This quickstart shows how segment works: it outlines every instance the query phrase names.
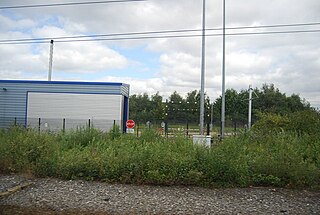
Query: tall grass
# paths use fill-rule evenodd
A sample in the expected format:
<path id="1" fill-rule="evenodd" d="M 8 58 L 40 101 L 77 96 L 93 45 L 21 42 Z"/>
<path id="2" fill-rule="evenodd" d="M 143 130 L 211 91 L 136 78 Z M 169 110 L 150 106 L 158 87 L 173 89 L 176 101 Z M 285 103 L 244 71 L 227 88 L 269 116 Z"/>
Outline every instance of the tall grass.
<path id="1" fill-rule="evenodd" d="M 107 133 L 92 129 L 86 128 L 68 132 L 55 134 L 39 133 L 34 130 L 15 127 L 8 130 L 0 130 L 0 172 L 29 173 L 39 177 L 57 177 L 65 179 L 75 179 L 98 180 L 110 182 L 144 184 L 169 185 L 192 185 L 214 187 L 220 186 L 235 187 L 258 186 L 307 187 L 320 188 L 320 138 L 313 136 L 282 132 L 266 136 L 258 136 L 253 133 L 246 133 L 237 137 L 228 138 L 222 143 L 215 143 L 213 147 L 209 148 L 199 145 L 195 145 L 189 140 L 181 136 L 173 138 L 165 138 L 150 130 L 145 130 L 139 138 L 131 135 L 120 134 L 117 128 Z"/>

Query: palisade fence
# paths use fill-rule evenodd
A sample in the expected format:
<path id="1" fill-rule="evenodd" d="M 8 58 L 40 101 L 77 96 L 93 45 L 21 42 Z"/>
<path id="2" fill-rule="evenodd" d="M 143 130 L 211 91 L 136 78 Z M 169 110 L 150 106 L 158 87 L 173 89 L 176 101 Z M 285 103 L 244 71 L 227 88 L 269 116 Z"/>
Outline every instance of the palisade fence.
<path id="1" fill-rule="evenodd" d="M 99 130 L 107 132 L 111 130 L 116 124 L 121 130 L 122 128 L 123 122 L 120 120 L 96 119 L 82 119 L 60 118 L 55 119 L 51 118 L 40 118 L 6 117 L 0 117 L 0 128 L 8 128 L 11 126 L 19 125 L 39 130 L 40 131 L 46 131 L 55 132 L 73 130 L 86 127 L 99 129 Z"/>

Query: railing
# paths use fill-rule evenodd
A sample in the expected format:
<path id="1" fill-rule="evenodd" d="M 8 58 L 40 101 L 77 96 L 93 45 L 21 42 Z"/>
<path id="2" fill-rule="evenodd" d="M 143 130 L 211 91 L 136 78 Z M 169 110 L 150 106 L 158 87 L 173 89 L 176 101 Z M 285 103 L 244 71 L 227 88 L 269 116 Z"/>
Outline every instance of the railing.
<path id="1" fill-rule="evenodd" d="M 65 131 L 81 127 L 85 127 L 94 128 L 104 131 L 108 131 L 112 129 L 116 124 L 122 131 L 123 122 L 120 120 L 96 119 L 82 119 L 60 118 L 55 119 L 51 118 L 38 118 L 6 117 L 0 117 L 0 128 L 7 128 L 11 126 L 18 125 L 24 126 L 28 128 L 32 128 L 37 129 L 40 131 L 50 131 L 54 132 L 61 131 Z"/>
<path id="2" fill-rule="evenodd" d="M 180 136 L 191 137 L 194 135 L 198 135 L 200 131 L 199 130 L 199 124 L 186 122 L 184 123 L 167 122 L 161 121 L 157 121 L 155 122 L 145 123 L 137 122 L 133 132 L 138 136 L 139 136 L 141 132 L 145 129 L 152 129 L 164 136 L 170 137 L 178 135 Z M 238 123 L 236 127 L 231 121 L 226 123 L 227 126 L 225 130 L 225 136 L 231 136 L 236 135 L 245 130 L 245 125 Z M 205 123 L 205 129 L 204 134 L 209 135 L 213 137 L 220 137 L 220 122 L 216 122 L 212 124 Z"/>
<path id="3" fill-rule="evenodd" d="M 95 128 L 100 130 L 106 132 L 110 131 L 115 125 L 119 127 L 121 131 L 124 131 L 123 126 L 125 126 L 125 122 L 118 120 L 98 119 L 94 118 L 88 119 L 81 119 L 61 118 L 57 119 L 49 118 L 41 118 L 7 117 L 0 117 L 0 128 L 8 128 L 14 125 L 20 125 L 29 128 L 37 129 L 40 132 L 44 131 L 53 132 L 66 131 L 83 127 Z M 178 135 L 188 137 L 199 134 L 199 125 L 196 123 L 178 123 L 170 122 L 159 121 L 155 122 L 151 122 L 147 123 L 137 122 L 133 130 L 131 130 L 131 133 L 139 137 L 144 129 L 152 129 L 158 133 L 163 136 L 170 137 Z M 244 130 L 245 130 L 245 126 L 241 124 L 238 124 L 238 127 L 234 127 L 231 122 L 226 123 L 225 136 L 236 135 Z M 212 125 L 206 123 L 205 135 L 209 135 L 213 137 L 218 137 L 220 134 L 220 124 L 221 123 L 217 122 Z"/>

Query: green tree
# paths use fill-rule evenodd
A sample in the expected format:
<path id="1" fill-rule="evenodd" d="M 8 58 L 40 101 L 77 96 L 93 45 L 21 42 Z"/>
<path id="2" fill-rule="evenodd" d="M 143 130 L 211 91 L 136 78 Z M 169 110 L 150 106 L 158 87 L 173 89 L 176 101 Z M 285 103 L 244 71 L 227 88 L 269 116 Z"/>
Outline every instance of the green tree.
<path id="1" fill-rule="evenodd" d="M 225 113 L 225 117 L 227 121 L 231 121 L 233 126 L 236 128 L 240 122 L 241 123 L 243 124 L 246 122 L 248 111 L 248 92 L 244 90 L 239 93 L 236 90 L 232 89 L 227 89 L 225 95 L 226 100 L 225 101 Z M 220 96 L 221 97 L 217 98 L 214 104 L 214 113 L 215 119 L 220 121 L 221 115 L 221 111 L 222 97 Z"/>
<path id="2" fill-rule="evenodd" d="M 181 122 L 185 121 L 186 115 L 185 116 L 185 111 L 183 111 L 185 102 L 181 95 L 180 95 L 175 91 L 169 96 L 169 100 L 166 105 L 167 107 L 167 120 L 175 122 Z"/>
<path id="3" fill-rule="evenodd" d="M 166 103 L 163 103 L 163 99 L 158 92 L 150 97 L 146 93 L 139 95 L 132 95 L 130 98 L 130 118 L 131 118 L 138 122 L 154 121 L 165 120 L 175 122 L 184 123 L 187 121 L 191 123 L 199 123 L 200 105 L 200 91 L 194 90 L 187 93 L 186 100 L 176 91 L 172 93 Z M 272 113 L 278 115 L 287 115 L 294 112 L 309 110 L 312 110 L 309 103 L 301 99 L 299 95 L 293 94 L 288 97 L 272 84 L 264 84 L 261 89 L 255 88 L 254 90 L 252 104 L 252 121 L 253 123 L 259 118 L 258 113 Z M 247 90 L 242 90 L 239 92 L 233 89 L 226 89 L 226 120 L 233 123 L 226 126 L 236 126 L 237 127 L 239 123 L 243 125 L 243 124 L 247 123 L 249 95 Z M 221 96 L 214 101 L 213 110 L 214 122 L 220 122 L 221 112 Z M 209 96 L 205 95 L 205 122 L 209 124 L 211 117 L 211 109 Z"/>
<path id="4" fill-rule="evenodd" d="M 187 93 L 186 102 L 186 108 L 187 112 L 186 116 L 188 121 L 191 122 L 197 122 L 199 121 L 199 117 L 200 109 L 199 111 L 200 97 L 200 93 L 196 90 L 190 91 L 192 92 Z"/>
<path id="5" fill-rule="evenodd" d="M 300 98 L 300 96 L 296 94 L 293 94 L 289 97 L 287 97 L 287 104 L 290 111 L 291 112 L 301 111 L 305 110 L 310 109 L 310 104 Z"/>
<path id="6" fill-rule="evenodd" d="M 153 116 L 151 112 L 151 103 L 148 94 L 144 93 L 143 95 L 134 95 L 130 96 L 130 100 L 129 102 L 130 108 L 129 106 L 130 118 L 139 123 L 144 123 L 152 118 Z"/>
<path id="7" fill-rule="evenodd" d="M 258 95 L 259 95 L 259 97 L 256 101 L 256 106 L 259 110 L 261 112 L 265 112 L 279 114 L 285 114 L 289 112 L 286 100 L 286 96 L 285 94 L 280 92 L 278 88 L 275 88 L 274 84 L 269 84 L 271 85 L 264 84 L 261 90 Z"/>
<path id="8" fill-rule="evenodd" d="M 254 105 L 255 110 L 264 113 L 273 113 L 283 115 L 289 114 L 297 111 L 310 110 L 310 105 L 306 102 L 301 99 L 299 95 L 295 94 L 293 94 L 289 97 L 287 97 L 285 93 L 281 93 L 279 89 L 277 88 L 272 84 L 269 85 L 265 84 L 262 87 L 261 91 L 258 91 L 257 93 L 259 97 L 255 102 L 255 107 Z"/>
<path id="9" fill-rule="evenodd" d="M 200 91 L 195 90 L 188 93 L 187 92 L 186 103 L 187 118 L 189 122 L 195 123 L 199 123 L 200 109 Z M 210 98 L 205 94 L 204 114 L 205 123 L 209 123 L 211 118 L 211 111 Z"/>
<path id="10" fill-rule="evenodd" d="M 165 104 L 164 105 L 163 100 L 162 96 L 159 95 L 159 92 L 157 92 L 157 93 L 151 96 L 151 106 L 152 118 L 151 120 L 155 122 L 164 120 L 164 118 L 165 110 L 164 112 Z"/>

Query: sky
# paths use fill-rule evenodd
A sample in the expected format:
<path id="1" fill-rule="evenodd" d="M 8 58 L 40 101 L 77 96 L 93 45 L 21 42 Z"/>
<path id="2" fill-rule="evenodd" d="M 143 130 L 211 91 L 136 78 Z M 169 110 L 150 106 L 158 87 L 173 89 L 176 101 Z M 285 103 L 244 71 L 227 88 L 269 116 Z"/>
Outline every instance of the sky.
<path id="1" fill-rule="evenodd" d="M 54 40 L 52 81 L 80 81 L 119 82 L 130 84 L 131 95 L 146 93 L 150 95 L 158 93 L 166 99 L 175 91 L 184 96 L 192 90 L 200 90 L 201 58 L 201 35 L 192 37 L 135 39 L 131 40 L 59 42 Z M 147 1 L 83 5 L 10 9 L 0 9 L 0 40 L 30 38 L 54 38 L 64 36 L 107 34 L 192 29 L 200 30 L 202 26 L 202 0 L 145 0 Z M 225 59 L 226 89 L 232 88 L 238 90 L 248 89 L 249 84 L 260 89 L 263 84 L 273 84 L 282 92 L 289 96 L 294 93 L 299 95 L 315 107 L 320 108 L 320 31 L 278 34 L 227 35 Z M 318 23 L 317 25 L 289 27 L 226 29 L 227 34 L 252 33 L 276 31 L 299 31 L 320 30 L 320 1 L 316 0 L 226 0 L 226 28 L 308 23 Z M 49 42 L 37 44 L 5 44 L 0 44 L 0 79 L 47 80 L 48 76 L 49 54 L 50 46 Z M 215 99 L 221 96 L 222 76 L 222 30 L 211 31 L 207 30 L 206 42 L 205 90 L 210 99 Z M 206 29 L 222 28 L 222 0 L 206 0 Z M 0 0 L 0 6 L 44 4 L 42 0 Z M 194 32 L 158 34 L 129 36 L 128 37 L 182 35 L 200 35 L 201 31 Z M 53 0 L 44 2 L 48 4 L 54 3 L 83 2 L 87 0 Z"/>

